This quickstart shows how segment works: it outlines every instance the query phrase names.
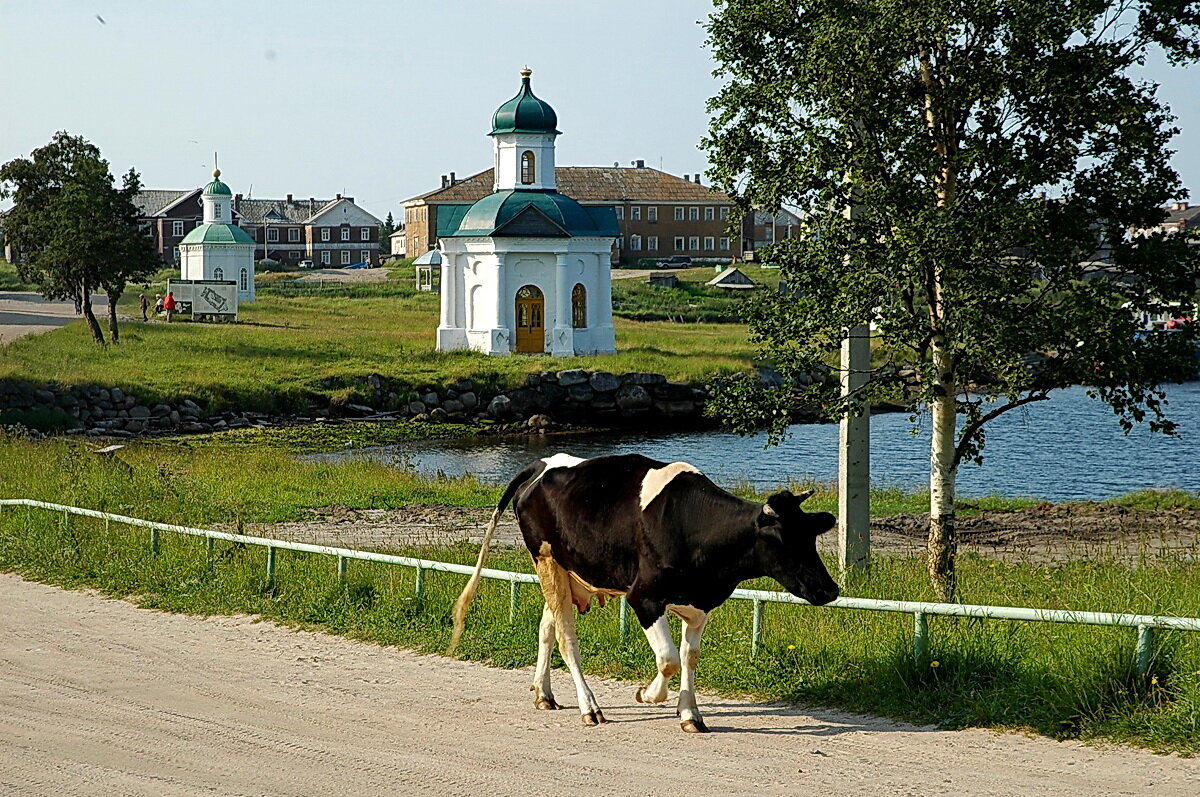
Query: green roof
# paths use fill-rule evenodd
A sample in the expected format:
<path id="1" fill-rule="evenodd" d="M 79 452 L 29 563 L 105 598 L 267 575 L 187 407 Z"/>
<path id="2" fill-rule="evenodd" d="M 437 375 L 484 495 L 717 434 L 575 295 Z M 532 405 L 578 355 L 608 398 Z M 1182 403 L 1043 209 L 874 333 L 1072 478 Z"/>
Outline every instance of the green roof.
<path id="1" fill-rule="evenodd" d="M 534 96 L 530 87 L 531 70 L 525 69 L 522 73 L 522 85 L 517 95 L 499 107 L 493 116 L 493 129 L 490 135 L 505 133 L 549 133 L 556 134 L 557 116 L 550 105 Z"/>
<path id="2" fill-rule="evenodd" d="M 202 196 L 212 196 L 217 195 L 232 196 L 232 192 L 228 186 L 219 180 L 220 174 L 220 170 L 216 168 L 213 172 L 213 181 L 206 185 L 202 192 Z"/>
<path id="3" fill-rule="evenodd" d="M 202 224 L 189 232 L 179 244 L 217 243 L 222 244 L 255 244 L 254 239 L 238 226 L 222 224 Z"/>
<path id="4" fill-rule="evenodd" d="M 439 234 L 448 237 L 487 236 L 542 237 L 614 237 L 620 234 L 615 214 L 611 207 L 585 207 L 569 197 L 552 191 L 534 191 L 507 190 L 496 192 L 479 200 L 465 210 L 456 227 L 442 233 L 441 215 L 443 208 L 439 208 Z"/>

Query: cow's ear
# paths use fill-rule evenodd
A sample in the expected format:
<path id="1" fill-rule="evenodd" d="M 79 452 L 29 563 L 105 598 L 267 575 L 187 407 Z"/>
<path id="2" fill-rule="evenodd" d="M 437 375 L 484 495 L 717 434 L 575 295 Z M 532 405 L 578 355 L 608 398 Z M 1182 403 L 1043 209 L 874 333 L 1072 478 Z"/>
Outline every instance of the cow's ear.
<path id="1" fill-rule="evenodd" d="M 759 513 L 756 519 L 756 524 L 760 534 L 764 536 L 771 537 L 782 542 L 782 525 L 780 517 L 770 505 L 766 504 Z"/>
<path id="2" fill-rule="evenodd" d="M 807 513 L 805 518 L 814 534 L 818 536 L 834 528 L 837 524 L 837 518 L 832 514 L 827 512 Z"/>
<path id="3" fill-rule="evenodd" d="M 764 511 L 769 510 L 777 516 L 785 516 L 795 512 L 799 507 L 799 503 L 794 495 L 789 490 L 783 490 L 768 497 Z"/>

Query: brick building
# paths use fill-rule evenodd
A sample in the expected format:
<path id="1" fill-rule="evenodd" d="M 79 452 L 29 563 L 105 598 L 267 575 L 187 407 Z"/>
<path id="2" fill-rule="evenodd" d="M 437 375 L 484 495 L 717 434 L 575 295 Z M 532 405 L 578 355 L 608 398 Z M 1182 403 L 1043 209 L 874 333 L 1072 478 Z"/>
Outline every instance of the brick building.
<path id="1" fill-rule="evenodd" d="M 237 193 L 232 202 L 233 222 L 252 237 L 256 245 L 254 256 L 256 260 L 266 257 L 282 262 L 295 264 L 309 259 L 316 266 L 337 267 L 362 262 L 378 265 L 381 257 L 380 220 L 354 204 L 353 198 L 338 195 L 333 199 L 294 199 L 291 194 L 284 199 L 248 199 Z M 185 191 L 147 190 L 141 192 L 135 201 L 143 211 L 142 219 L 159 255 L 167 263 L 175 262 L 180 242 L 193 229 L 202 223 L 200 188 Z"/>
<path id="2" fill-rule="evenodd" d="M 620 229 L 612 254 L 613 262 L 684 255 L 696 258 L 741 259 L 743 248 L 742 224 L 735 205 L 726 194 L 700 184 L 700 175 L 679 177 L 645 166 L 641 160 L 630 167 L 555 167 L 555 178 L 558 191 L 585 206 L 608 206 L 614 208 Z M 405 205 L 406 255 L 412 258 L 436 247 L 438 238 L 456 227 L 469 205 L 494 192 L 495 182 L 492 168 L 458 181 L 453 173 L 442 178 L 442 187 L 408 200 Z"/>

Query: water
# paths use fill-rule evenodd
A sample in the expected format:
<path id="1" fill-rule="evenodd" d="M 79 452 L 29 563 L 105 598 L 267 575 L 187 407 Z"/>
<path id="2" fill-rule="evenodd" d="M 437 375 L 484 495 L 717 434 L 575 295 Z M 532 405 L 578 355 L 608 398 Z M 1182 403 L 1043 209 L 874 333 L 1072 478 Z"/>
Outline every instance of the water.
<path id="1" fill-rule="evenodd" d="M 988 424 L 984 466 L 963 463 L 958 480 L 959 496 L 1030 496 L 1058 502 L 1068 500 L 1101 500 L 1145 488 L 1176 488 L 1200 492 L 1200 381 L 1168 387 L 1168 416 L 1180 424 L 1179 438 L 1152 433 L 1141 425 L 1125 436 L 1107 404 L 1090 399 L 1081 387 L 1058 391 L 1051 400 L 1016 409 Z M 785 443 L 764 450 L 765 434 L 745 438 L 721 432 L 636 433 L 513 438 L 494 440 L 433 441 L 321 455 L 326 459 L 375 458 L 431 474 L 458 475 L 469 472 L 488 482 L 505 483 L 532 459 L 563 451 L 582 457 L 634 452 L 665 461 L 687 460 L 723 485 L 748 482 L 763 490 L 794 480 L 813 479 L 827 483 L 836 480 L 838 429 L 837 425 L 794 425 Z M 919 418 L 916 434 L 907 414 L 891 414 L 872 417 L 872 484 L 913 490 L 926 488 L 928 480 L 928 422 Z"/>

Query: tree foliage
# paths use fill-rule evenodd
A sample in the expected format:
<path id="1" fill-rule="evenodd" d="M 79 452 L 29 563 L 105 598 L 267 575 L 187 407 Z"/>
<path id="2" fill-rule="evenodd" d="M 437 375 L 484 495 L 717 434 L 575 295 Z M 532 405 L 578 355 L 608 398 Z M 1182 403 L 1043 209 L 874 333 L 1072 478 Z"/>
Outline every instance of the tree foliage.
<path id="1" fill-rule="evenodd" d="M 80 137 L 59 131 L 49 144 L 34 151 L 29 158 L 18 158 L 0 166 L 0 196 L 14 198 L 15 205 L 6 217 L 6 234 L 18 257 L 18 270 L 22 278 L 36 285 L 46 299 L 72 299 L 79 302 L 95 341 L 104 343 L 103 334 L 92 310 L 91 295 L 100 290 L 108 295 L 110 333 L 115 344 L 119 339 L 115 306 L 129 281 L 145 278 L 160 265 L 148 237 L 141 231 L 138 220 L 139 212 L 133 200 L 141 188 L 139 176 L 132 168 L 125 176 L 122 187 L 118 189 L 98 148 Z"/>
<path id="2" fill-rule="evenodd" d="M 930 568 L 942 598 L 954 596 L 954 479 L 960 461 L 981 456 L 987 422 L 1010 409 L 1048 398 L 1054 388 L 1085 383 L 1113 407 L 1123 424 L 1146 420 L 1157 430 L 1173 431 L 1158 384 L 1195 374 L 1195 325 L 1173 335 L 1139 335 L 1139 316 L 1178 303 L 1178 315 L 1192 315 L 1200 261 L 1183 236 L 1137 233 L 1163 221 L 1162 204 L 1185 194 L 1170 161 L 1173 118 L 1150 84 L 1131 75 L 1155 47 L 1176 65 L 1197 60 L 1200 4 L 1193 2 L 1078 0 L 959 0 L 952 2 L 722 0 L 707 28 L 724 86 L 710 102 L 713 118 L 706 142 L 718 183 L 748 208 L 797 207 L 807 222 L 800 236 L 774 244 L 770 255 L 795 293 L 763 297 L 748 314 L 752 337 L 786 375 L 813 371 L 853 325 L 875 321 L 879 350 L 860 399 L 902 399 L 932 416 Z M 730 385 L 712 406 L 723 415 L 782 431 L 795 398 L 788 391 L 762 394 L 749 384 Z M 819 384 L 807 391 L 836 415 L 852 405 Z"/>

